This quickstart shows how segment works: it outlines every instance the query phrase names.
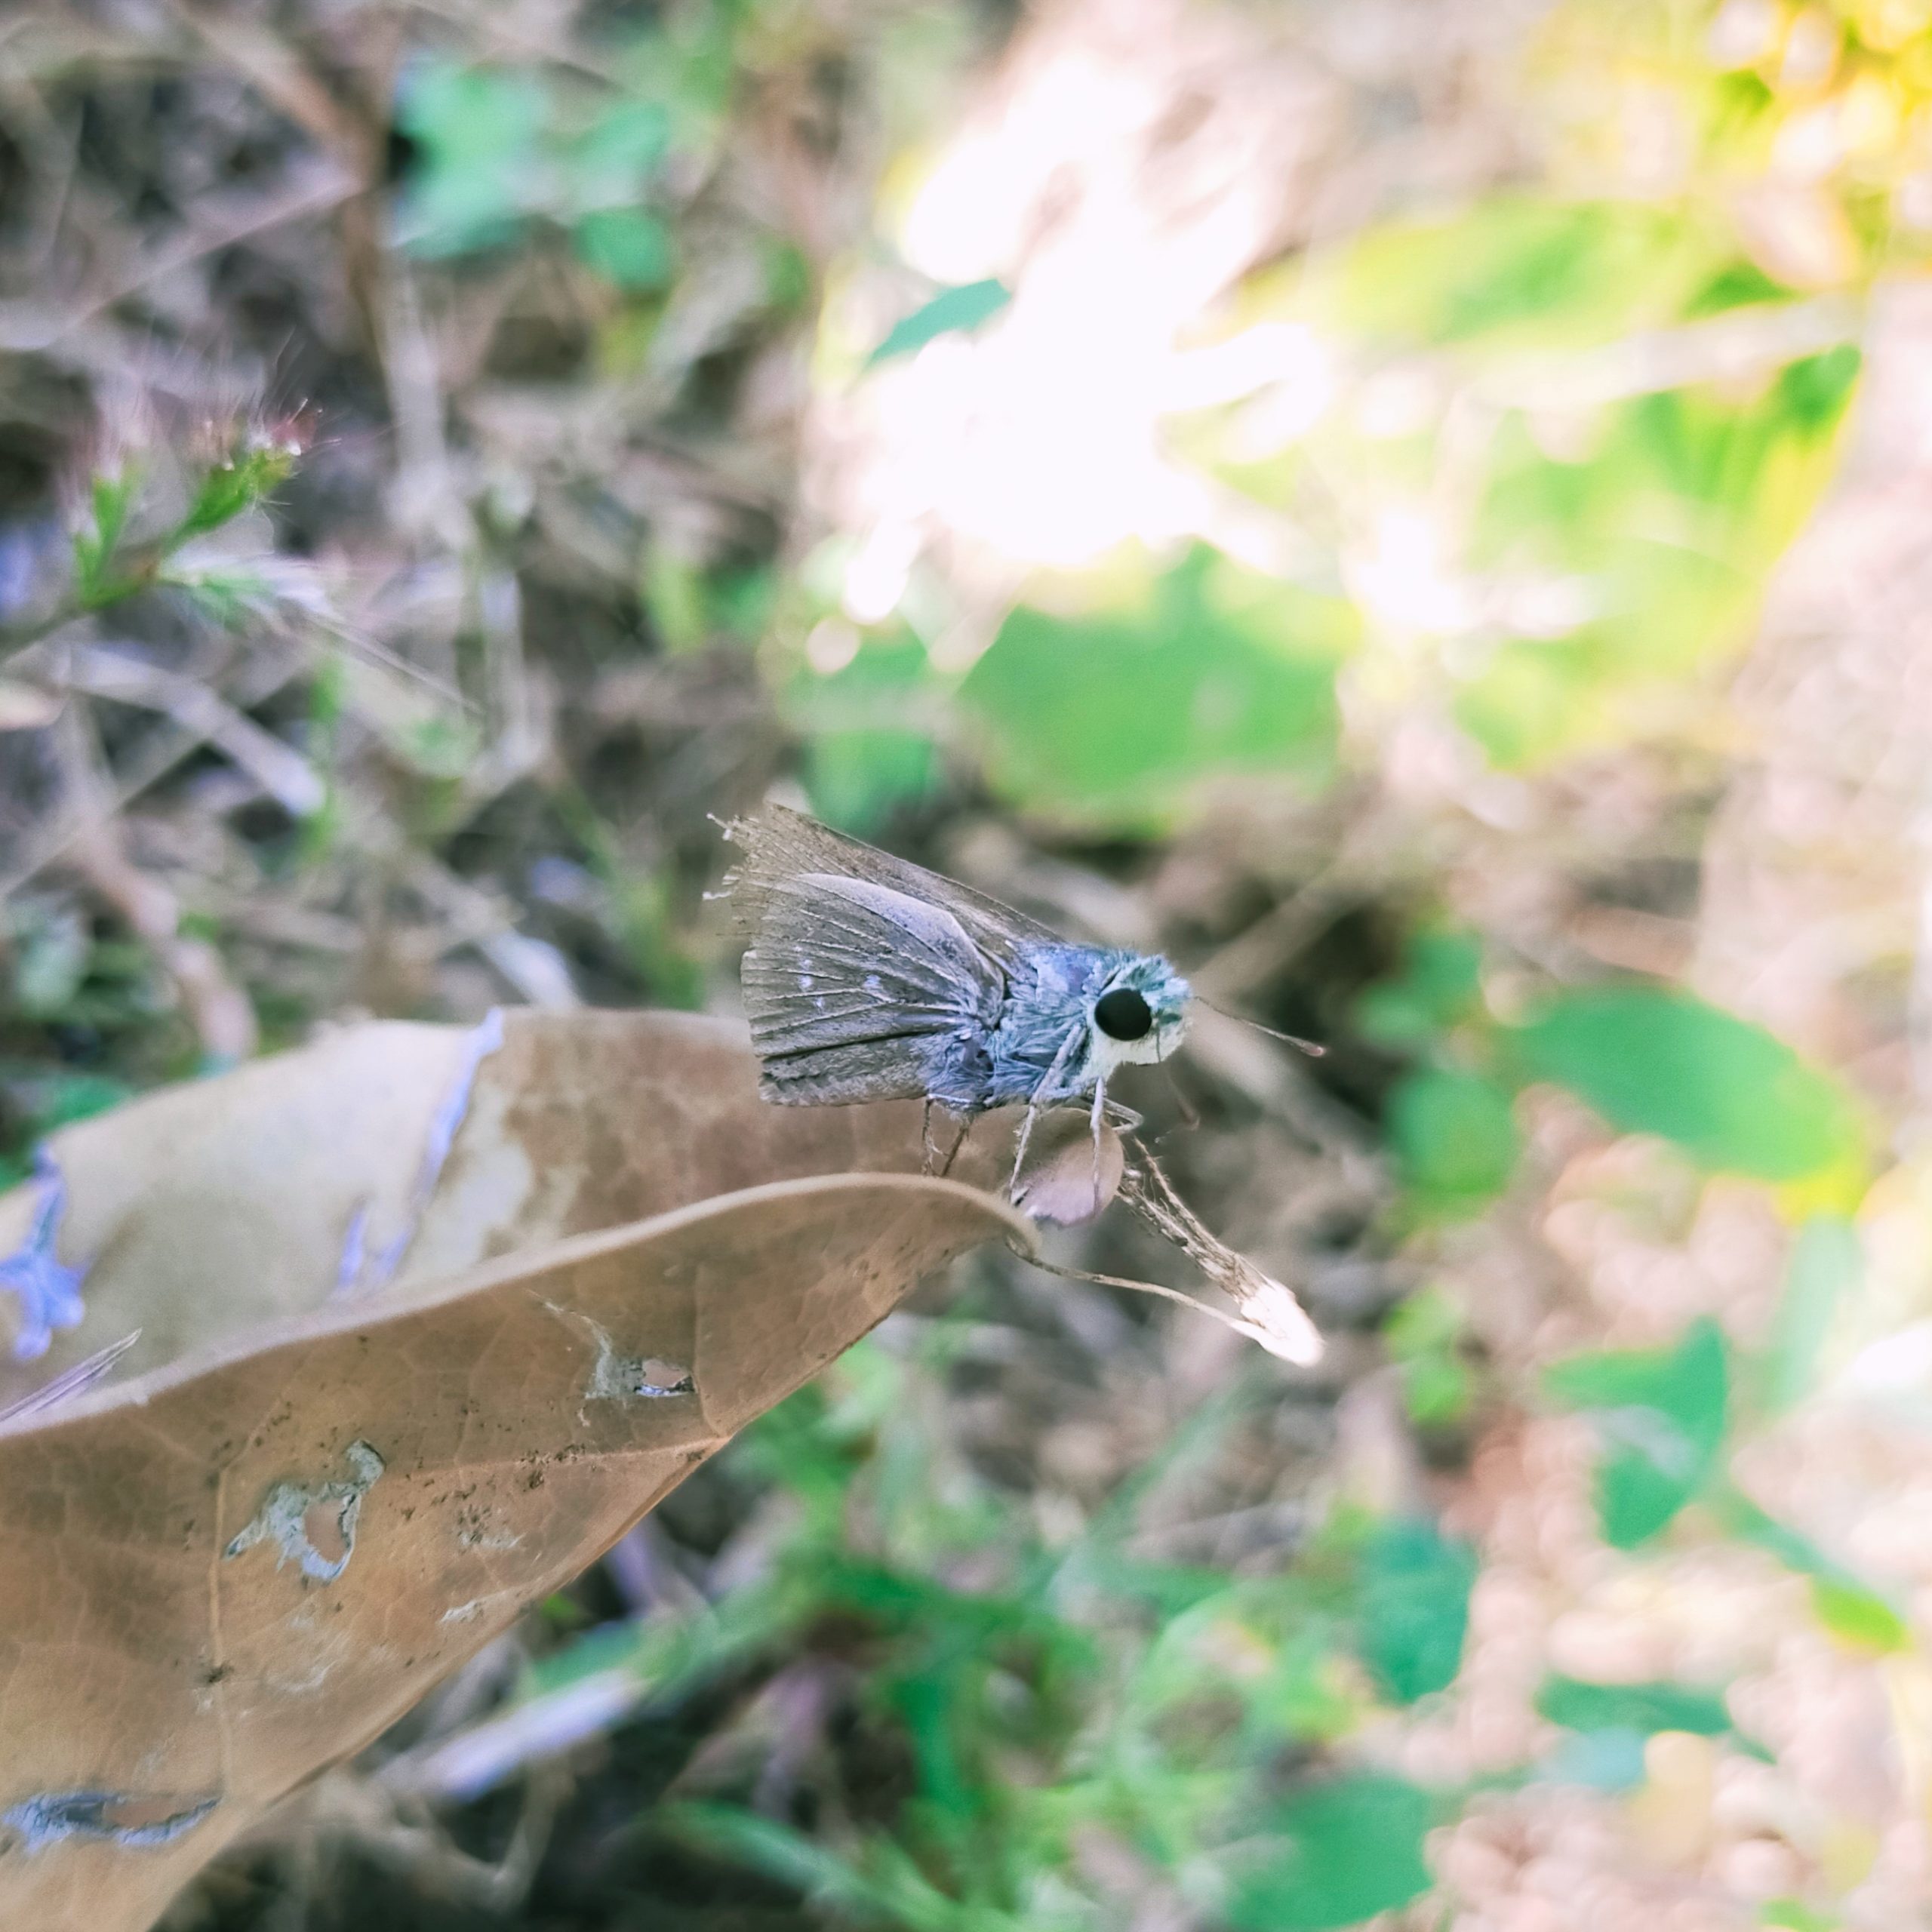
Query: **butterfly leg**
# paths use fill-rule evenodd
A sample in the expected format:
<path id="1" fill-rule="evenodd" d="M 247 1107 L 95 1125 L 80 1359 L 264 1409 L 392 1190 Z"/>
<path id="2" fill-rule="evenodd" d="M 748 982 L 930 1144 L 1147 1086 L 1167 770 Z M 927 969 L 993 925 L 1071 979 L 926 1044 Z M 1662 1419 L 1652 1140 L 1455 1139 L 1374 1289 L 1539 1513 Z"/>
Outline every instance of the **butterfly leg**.
<path id="1" fill-rule="evenodd" d="M 1009 1198 L 1015 1193 L 1034 1123 L 1044 1104 L 1044 1097 L 1051 1093 L 1071 1057 L 1085 1038 L 1083 1030 L 1070 1031 L 1029 1097 L 1017 1140 L 1014 1163 L 1008 1189 Z"/>
<path id="2" fill-rule="evenodd" d="M 1039 1109 L 1038 1101 L 1035 1099 L 1029 1102 L 1018 1134 L 1013 1171 L 1008 1188 L 1009 1198 L 1014 1197 L 1017 1191 L 1022 1168 L 1033 1126 Z"/>
<path id="3" fill-rule="evenodd" d="M 1094 1211 L 1097 1214 L 1101 1206 L 1102 1133 L 1106 1097 L 1105 1078 L 1097 1078 L 1091 1119 L 1093 1150 L 1093 1183 Z"/>
<path id="4" fill-rule="evenodd" d="M 921 1124 L 922 1175 L 930 1177 L 934 1174 L 937 1149 L 931 1134 L 931 1120 L 934 1103 L 929 1096 L 923 1103 Z"/>

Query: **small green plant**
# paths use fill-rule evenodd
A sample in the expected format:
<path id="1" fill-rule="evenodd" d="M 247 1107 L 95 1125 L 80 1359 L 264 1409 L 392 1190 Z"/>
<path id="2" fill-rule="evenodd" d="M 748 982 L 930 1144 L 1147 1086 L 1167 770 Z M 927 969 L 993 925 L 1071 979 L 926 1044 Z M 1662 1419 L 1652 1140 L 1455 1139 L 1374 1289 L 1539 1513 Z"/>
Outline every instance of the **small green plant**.
<path id="1" fill-rule="evenodd" d="M 1079 1846 L 1092 1833 L 1120 1839 L 1176 1895 L 1238 1927 L 1339 1927 L 1411 1898 L 1428 1884 L 1421 1840 L 1447 1801 L 1397 1778 L 1348 1767 L 1346 1740 L 1370 1716 L 1441 1692 L 1457 1675 L 1475 1569 L 1472 1552 L 1425 1520 L 1341 1511 L 1271 1572 L 1237 1578 L 1140 1552 L 1147 1508 L 1169 1476 L 1210 1460 L 1269 1397 L 1265 1370 L 1242 1376 L 1069 1537 L 1044 1537 L 961 1460 L 936 1393 L 955 1343 L 941 1323 L 911 1361 L 866 1345 L 753 1429 L 726 1458 L 739 1480 L 774 1486 L 795 1511 L 795 1528 L 764 1580 L 733 1604 L 757 1629 L 787 1628 L 787 1647 L 835 1631 L 841 1654 L 864 1658 L 857 1715 L 868 1734 L 899 1741 L 914 1782 L 887 1828 L 807 1835 L 782 1817 L 716 1798 L 658 1814 L 659 1826 L 709 1852 L 746 1861 L 826 1903 L 920 1932 L 1100 1932 L 1115 1909 L 1082 1874 Z M 654 1695 L 672 1699 L 749 1657 L 706 1617 L 711 1638 L 680 1650 L 682 1674 L 668 1675 L 663 1632 L 645 1634 Z M 1284 1777 L 1284 1752 L 1305 1767 Z"/>
<path id="2" fill-rule="evenodd" d="M 19 652 L 81 617 L 101 613 L 152 589 L 174 589 L 220 622 L 232 623 L 249 612 L 289 600 L 313 605 L 317 594 L 299 566 L 265 549 L 221 549 L 208 543 L 268 503 L 289 476 L 306 445 L 307 424 L 298 416 L 272 423 L 246 419 L 232 424 L 212 451 L 192 449 L 184 458 L 161 446 L 132 449 L 98 464 L 89 475 L 70 541 L 71 577 L 66 590 L 28 623 L 5 632 L 0 655 Z"/>

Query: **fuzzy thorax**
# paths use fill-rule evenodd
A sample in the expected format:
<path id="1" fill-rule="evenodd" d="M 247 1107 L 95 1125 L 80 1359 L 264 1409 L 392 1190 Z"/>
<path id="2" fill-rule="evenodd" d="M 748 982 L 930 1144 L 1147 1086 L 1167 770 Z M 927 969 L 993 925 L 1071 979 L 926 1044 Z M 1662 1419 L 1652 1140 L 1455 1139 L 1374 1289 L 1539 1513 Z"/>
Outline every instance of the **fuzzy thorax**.
<path id="1" fill-rule="evenodd" d="M 991 1040 L 990 1102 L 1048 1104 L 1088 1097 L 1121 1065 L 1161 1060 L 1178 1044 L 1185 1029 L 1191 992 L 1186 983 L 1161 956 L 1061 943 L 1026 953 L 1012 975 Z"/>

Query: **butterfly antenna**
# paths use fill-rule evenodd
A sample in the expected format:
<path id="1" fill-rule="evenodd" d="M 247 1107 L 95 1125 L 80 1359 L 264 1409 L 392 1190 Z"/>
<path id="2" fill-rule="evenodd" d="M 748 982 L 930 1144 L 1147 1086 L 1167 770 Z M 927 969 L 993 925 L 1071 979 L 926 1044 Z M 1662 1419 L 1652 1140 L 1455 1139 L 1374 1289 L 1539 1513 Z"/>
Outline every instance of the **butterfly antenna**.
<path id="1" fill-rule="evenodd" d="M 1246 1016 L 1234 1014 L 1209 1001 L 1201 1001 L 1211 1010 L 1244 1026 L 1288 1044 L 1313 1059 L 1325 1057 L 1328 1050 L 1325 1045 L 1266 1025 Z"/>

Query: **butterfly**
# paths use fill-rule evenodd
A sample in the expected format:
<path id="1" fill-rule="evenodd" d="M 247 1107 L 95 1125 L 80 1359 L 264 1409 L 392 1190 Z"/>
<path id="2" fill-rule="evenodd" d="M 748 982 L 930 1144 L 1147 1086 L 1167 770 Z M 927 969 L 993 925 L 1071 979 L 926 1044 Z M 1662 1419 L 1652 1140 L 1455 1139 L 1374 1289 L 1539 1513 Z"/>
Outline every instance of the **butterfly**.
<path id="1" fill-rule="evenodd" d="M 1003 1105 L 1024 1106 L 1015 1174 L 1036 1115 L 1048 1107 L 1090 1100 L 1097 1150 L 1112 1076 L 1123 1065 L 1164 1060 L 1185 1035 L 1194 998 L 1188 983 L 1161 955 L 1072 942 L 1001 903 L 778 806 L 725 828 L 745 855 L 724 883 L 750 940 L 740 968 L 745 1009 L 761 1066 L 761 1093 L 779 1105 L 837 1105 L 916 1097 L 967 1119 Z"/>

